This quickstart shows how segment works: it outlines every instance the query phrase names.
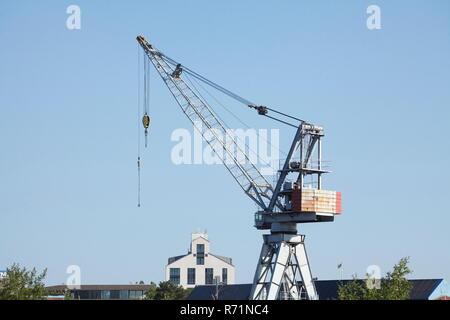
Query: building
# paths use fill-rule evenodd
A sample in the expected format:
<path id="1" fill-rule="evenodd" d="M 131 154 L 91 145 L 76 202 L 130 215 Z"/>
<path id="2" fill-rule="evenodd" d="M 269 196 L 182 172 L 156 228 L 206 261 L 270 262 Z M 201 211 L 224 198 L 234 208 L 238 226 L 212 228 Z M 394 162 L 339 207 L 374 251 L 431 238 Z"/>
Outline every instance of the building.
<path id="1" fill-rule="evenodd" d="M 239 284 L 235 285 L 219 286 L 218 290 L 213 286 L 203 286 L 195 287 L 189 296 L 187 300 L 211 300 L 218 295 L 218 300 L 248 300 L 251 292 L 252 284 Z M 410 300 L 445 300 L 450 294 L 450 287 L 448 282 L 443 279 L 418 279 L 416 280 L 409 280 L 412 285 Z M 338 288 L 341 281 L 339 280 L 316 280 L 315 283 L 317 292 L 319 296 L 319 300 L 338 300 Z M 352 280 L 342 280 L 344 284 Z"/>
<path id="2" fill-rule="evenodd" d="M 139 300 L 143 298 L 144 294 L 150 287 L 150 285 L 134 284 L 127 285 L 81 285 L 79 289 L 68 289 L 66 285 L 59 285 L 46 287 L 47 292 L 57 292 L 59 293 L 67 291 L 71 292 L 75 300 Z"/>
<path id="3" fill-rule="evenodd" d="M 193 233 L 191 239 L 190 249 L 187 254 L 168 258 L 166 269 L 166 280 L 170 281 L 175 284 L 183 286 L 185 288 L 192 288 L 198 285 L 212 285 L 216 283 L 229 284 L 234 284 L 235 268 L 232 263 L 232 259 L 214 254 L 210 252 L 210 242 L 206 233 Z"/>

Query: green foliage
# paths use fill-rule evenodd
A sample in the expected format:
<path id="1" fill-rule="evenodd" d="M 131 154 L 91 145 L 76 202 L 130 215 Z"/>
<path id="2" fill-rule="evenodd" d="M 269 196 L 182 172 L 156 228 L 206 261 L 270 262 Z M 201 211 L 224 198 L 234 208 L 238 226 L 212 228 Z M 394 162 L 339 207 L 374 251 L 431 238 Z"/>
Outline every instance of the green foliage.
<path id="1" fill-rule="evenodd" d="M 46 293 L 48 297 L 60 296 L 64 296 L 64 300 L 73 300 L 73 294 L 70 289 L 67 289 L 63 290 L 50 290 Z"/>
<path id="2" fill-rule="evenodd" d="M 406 278 L 406 276 L 412 272 L 408 266 L 409 259 L 410 258 L 406 257 L 401 259 L 399 263 L 395 265 L 392 272 L 388 272 L 385 277 L 381 281 L 381 286 L 380 293 L 384 300 L 405 300 L 409 298 L 412 286 Z"/>
<path id="3" fill-rule="evenodd" d="M 73 293 L 69 290 L 65 290 L 64 293 L 64 299 L 67 300 L 73 300 L 74 298 Z"/>
<path id="4" fill-rule="evenodd" d="M 11 267 L 7 268 L 7 276 L 0 280 L 0 300 L 41 300 L 46 299 L 47 293 L 44 287 L 43 279 L 46 277 L 47 268 L 39 275 L 34 267 L 31 271 L 24 268 L 20 268 L 19 264 L 13 264 Z"/>
<path id="5" fill-rule="evenodd" d="M 412 286 L 406 278 L 406 276 L 412 272 L 408 267 L 409 259 L 408 257 L 404 257 L 393 267 L 393 271 L 386 274 L 386 276 L 381 279 L 379 288 L 373 287 L 371 288 L 366 285 L 369 280 L 368 276 L 366 281 L 358 281 L 354 275 L 352 282 L 351 280 L 346 284 L 341 284 L 338 289 L 338 294 L 339 300 L 405 300 L 409 298 Z"/>
<path id="6" fill-rule="evenodd" d="M 338 294 L 339 300 L 360 300 L 365 296 L 366 290 L 365 286 L 361 285 L 360 281 L 357 280 L 355 275 L 354 277 L 353 275 L 353 279 L 346 284 L 345 285 L 341 283 L 338 288 Z"/>
<path id="7" fill-rule="evenodd" d="M 145 299 L 150 300 L 183 300 L 187 298 L 191 291 L 191 289 L 184 289 L 181 285 L 176 285 L 169 281 L 164 281 L 159 283 L 159 286 L 152 282 L 150 285 L 150 289 L 145 293 Z"/>
<path id="8" fill-rule="evenodd" d="M 157 289 L 157 285 L 153 282 L 150 283 L 150 288 L 145 292 L 144 297 L 145 300 L 155 300 L 156 293 Z"/>

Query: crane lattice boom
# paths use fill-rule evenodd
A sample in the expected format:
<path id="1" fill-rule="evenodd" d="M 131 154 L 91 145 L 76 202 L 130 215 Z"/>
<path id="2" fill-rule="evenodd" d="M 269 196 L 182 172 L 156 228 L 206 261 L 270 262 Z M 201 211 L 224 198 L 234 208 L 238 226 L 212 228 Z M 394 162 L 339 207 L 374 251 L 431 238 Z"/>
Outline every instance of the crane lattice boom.
<path id="1" fill-rule="evenodd" d="M 163 58 L 164 54 L 156 50 L 142 37 L 138 35 L 137 40 L 144 50 L 147 56 L 153 64 L 164 82 L 176 100 L 181 109 L 211 148 L 221 160 L 233 177 L 248 196 L 257 203 L 262 210 L 266 210 L 273 195 L 273 190 L 272 186 L 259 171 L 229 132 L 208 106 L 186 82 L 180 76 L 179 68 L 174 68 Z M 207 135 L 202 129 L 200 124 L 203 124 L 209 130 Z M 226 154 L 226 158 L 223 156 L 222 149 Z"/>

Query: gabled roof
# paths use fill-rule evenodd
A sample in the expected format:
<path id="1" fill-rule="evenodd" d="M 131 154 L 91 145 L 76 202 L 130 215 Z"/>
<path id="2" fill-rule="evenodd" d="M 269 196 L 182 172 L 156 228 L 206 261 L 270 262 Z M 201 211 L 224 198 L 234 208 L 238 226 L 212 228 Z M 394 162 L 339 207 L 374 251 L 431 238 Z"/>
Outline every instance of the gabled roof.
<path id="1" fill-rule="evenodd" d="M 201 238 L 202 239 L 208 241 L 206 242 L 210 242 L 209 239 L 206 238 L 202 236 L 198 236 L 198 237 L 191 239 L 191 242 L 195 242 L 194 241 Z"/>
<path id="2" fill-rule="evenodd" d="M 233 266 L 232 262 L 232 258 L 221 256 L 210 253 L 207 255 L 210 255 L 224 262 Z M 168 260 L 168 265 L 169 265 L 181 259 L 190 255 L 192 255 L 192 251 L 187 254 L 178 256 L 170 257 Z"/>
<path id="3" fill-rule="evenodd" d="M 415 280 L 409 280 L 412 285 L 410 300 L 427 300 L 442 280 L 443 279 L 417 279 Z M 241 284 L 237 285 L 228 285 L 220 287 L 219 296 L 219 300 L 248 300 L 252 288 L 252 284 Z M 317 292 L 320 300 L 334 300 L 338 299 L 338 288 L 341 283 L 345 284 L 352 280 L 317 280 L 315 283 Z M 196 286 L 188 297 L 188 300 L 211 300 L 216 288 L 214 285 L 204 285 L 202 286 Z"/>
<path id="4" fill-rule="evenodd" d="M 212 256 L 213 256 L 231 265 L 232 265 L 232 258 L 221 256 L 210 253 L 208 254 Z"/>
<path id="5" fill-rule="evenodd" d="M 189 255 L 190 254 L 184 254 L 186 255 L 182 255 L 171 257 L 168 259 L 168 264 L 170 264 L 180 259 Z"/>
<path id="6" fill-rule="evenodd" d="M 419 300 L 428 299 L 428 298 L 443 279 L 419 279 L 415 280 L 410 280 L 413 286 L 411 293 L 410 299 L 413 300 Z"/>

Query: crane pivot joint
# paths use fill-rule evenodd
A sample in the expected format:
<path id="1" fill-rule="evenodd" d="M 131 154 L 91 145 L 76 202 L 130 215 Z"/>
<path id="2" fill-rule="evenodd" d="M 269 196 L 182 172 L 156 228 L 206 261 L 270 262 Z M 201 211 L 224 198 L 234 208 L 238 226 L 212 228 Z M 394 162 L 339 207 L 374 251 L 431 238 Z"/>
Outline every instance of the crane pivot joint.
<path id="1" fill-rule="evenodd" d="M 247 107 L 253 108 L 257 110 L 259 115 L 266 115 L 268 112 L 268 108 L 264 106 L 260 106 L 250 105 Z"/>
<path id="2" fill-rule="evenodd" d="M 172 74 L 171 73 L 172 78 L 178 79 L 180 76 L 183 70 L 181 64 L 177 64 L 176 68 L 175 69 Z"/>

